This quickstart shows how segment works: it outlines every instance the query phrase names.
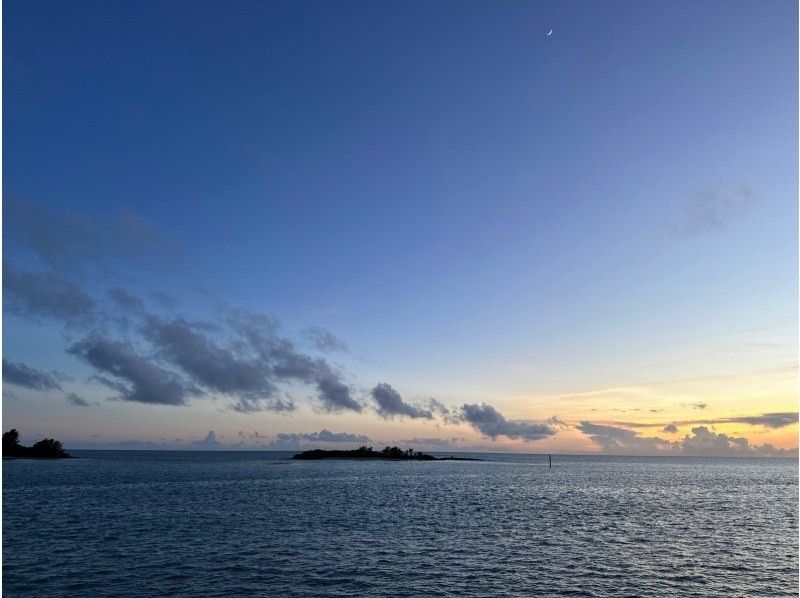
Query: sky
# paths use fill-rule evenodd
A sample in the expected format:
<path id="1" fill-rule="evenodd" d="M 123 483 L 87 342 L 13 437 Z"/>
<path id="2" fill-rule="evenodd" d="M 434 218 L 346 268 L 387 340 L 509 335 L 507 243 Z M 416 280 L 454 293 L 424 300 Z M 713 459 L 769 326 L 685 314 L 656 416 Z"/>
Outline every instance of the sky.
<path id="1" fill-rule="evenodd" d="M 24 442 L 53 436 L 73 448 L 278 449 L 396 444 L 423 450 L 700 455 L 796 455 L 798 432 L 797 3 L 789 1 L 572 1 L 166 2 L 11 0 L 3 5 L 3 429 L 19 428 Z"/>

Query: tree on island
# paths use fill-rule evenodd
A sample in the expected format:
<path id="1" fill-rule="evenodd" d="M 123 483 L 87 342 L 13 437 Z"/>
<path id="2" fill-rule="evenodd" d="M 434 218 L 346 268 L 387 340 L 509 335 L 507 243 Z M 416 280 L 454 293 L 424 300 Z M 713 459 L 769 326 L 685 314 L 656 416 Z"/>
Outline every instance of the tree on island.
<path id="1" fill-rule="evenodd" d="M 2 435 L 2 451 L 4 456 L 9 456 L 20 449 L 19 440 L 19 433 L 16 429 L 12 429 Z"/>
<path id="2" fill-rule="evenodd" d="M 46 438 L 36 443 L 31 447 L 26 447 L 19 444 L 19 432 L 14 428 L 3 434 L 2 443 L 2 454 L 4 458 L 8 457 L 23 458 L 70 458 L 71 456 L 65 451 L 61 442 L 53 439 Z"/>

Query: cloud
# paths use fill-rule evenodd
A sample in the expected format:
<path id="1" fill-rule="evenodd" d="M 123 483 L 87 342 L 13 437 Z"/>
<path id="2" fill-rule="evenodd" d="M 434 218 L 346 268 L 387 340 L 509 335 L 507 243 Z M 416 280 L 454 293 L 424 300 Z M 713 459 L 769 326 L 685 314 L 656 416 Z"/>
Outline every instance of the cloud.
<path id="1" fill-rule="evenodd" d="M 630 430 L 613 426 L 592 423 L 584 420 L 576 427 L 582 432 L 587 435 L 606 452 L 615 453 L 641 453 L 652 454 L 660 451 L 669 450 L 671 446 L 670 442 L 659 438 L 649 437 L 640 437 L 637 432 Z"/>
<path id="2" fill-rule="evenodd" d="M 271 396 L 278 390 L 268 377 L 268 370 L 259 362 L 249 359 L 237 357 L 233 352 L 217 345 L 181 317 L 167 322 L 150 316 L 144 329 L 146 338 L 158 349 L 164 359 L 177 366 L 192 379 L 206 388 L 228 394 L 236 394 L 241 393 L 267 397 Z"/>
<path id="3" fill-rule="evenodd" d="M 118 392 L 117 398 L 121 400 L 152 404 L 173 405 L 186 405 L 188 396 L 199 392 L 192 385 L 188 384 L 171 372 L 160 367 L 146 358 L 136 353 L 130 344 L 106 339 L 93 335 L 69 347 L 68 352 L 82 359 L 99 371 L 111 376 L 113 380 L 103 376 L 96 376 L 95 379 Z"/>
<path id="4" fill-rule="evenodd" d="M 156 349 L 160 358 L 178 368 L 198 386 L 234 397 L 233 409 L 241 413 L 266 410 L 289 411 L 294 409 L 293 401 L 279 398 L 279 384 L 297 382 L 314 385 L 323 408 L 328 411 L 361 410 L 362 406 L 352 398 L 351 390 L 327 361 L 298 352 L 291 341 L 277 335 L 277 322 L 265 316 L 237 310 L 224 321 L 213 325 L 200 325 L 181 318 L 165 320 L 151 316 L 147 318 L 143 331 L 145 337 Z M 224 344 L 208 337 L 207 330 L 214 330 L 219 338 L 228 340 Z"/>
<path id="5" fill-rule="evenodd" d="M 154 291 L 150 293 L 149 292 L 149 296 L 155 303 L 164 308 L 171 309 L 175 308 L 180 305 L 180 301 L 168 294 L 162 291 Z"/>
<path id="6" fill-rule="evenodd" d="M 435 398 L 428 398 L 425 403 L 425 405 L 432 413 L 441 417 L 444 422 L 448 424 L 457 424 L 463 421 L 461 414 L 458 409 L 451 409 Z"/>
<path id="7" fill-rule="evenodd" d="M 276 436 L 279 441 L 293 441 L 316 442 L 331 442 L 335 443 L 344 442 L 367 443 L 372 442 L 370 438 L 364 435 L 340 432 L 338 433 L 323 428 L 321 431 L 312 433 L 290 433 L 292 434 L 281 433 Z"/>
<path id="8" fill-rule="evenodd" d="M 317 387 L 319 392 L 319 396 L 325 408 L 329 411 L 351 410 L 359 412 L 362 410 L 362 406 L 352 398 L 350 388 L 340 380 L 337 374 L 332 372 L 323 373 L 317 377 Z"/>
<path id="9" fill-rule="evenodd" d="M 144 306 L 142 300 L 128 292 L 124 289 L 117 287 L 109 290 L 109 295 L 116 305 L 123 310 L 127 312 L 138 312 L 142 311 Z"/>
<path id="10" fill-rule="evenodd" d="M 36 202 L 23 201 L 15 198 L 5 198 L 4 211 L 6 237 L 9 248 L 15 252 L 24 250 L 32 253 L 49 266 L 60 271 L 81 269 L 86 266 L 123 261 L 156 261 L 160 264 L 178 258 L 180 249 L 142 218 L 129 209 L 123 210 L 110 219 L 102 219 L 73 212 L 66 213 L 55 210 Z"/>
<path id="11" fill-rule="evenodd" d="M 320 351 L 326 352 L 341 351 L 347 351 L 347 346 L 344 342 L 329 331 L 321 327 L 314 326 L 308 328 L 303 331 L 303 336 L 312 343 L 313 346 Z"/>
<path id="12" fill-rule="evenodd" d="M 54 375 L 43 371 L 32 368 L 21 363 L 13 363 L 4 358 L 2 359 L 2 370 L 3 382 L 14 385 L 34 390 L 44 391 L 57 389 L 60 390 L 61 388 Z"/>
<path id="13" fill-rule="evenodd" d="M 424 438 L 414 437 L 397 441 L 398 446 L 406 446 L 418 450 L 447 451 L 457 450 L 459 448 L 457 444 L 457 438 L 446 438 L 430 437 Z"/>
<path id="14" fill-rule="evenodd" d="M 92 316 L 96 302 L 76 285 L 50 272 L 30 272 L 18 270 L 8 262 L 4 262 L 3 282 L 4 307 L 9 313 L 30 318 L 48 317 L 68 321 L 88 321 Z"/>
<path id="15" fill-rule="evenodd" d="M 680 443 L 680 449 L 683 454 L 699 456 L 729 456 L 733 455 L 750 456 L 754 455 L 773 456 L 791 456 L 797 452 L 783 449 L 776 449 L 772 444 L 751 445 L 747 439 L 714 432 L 703 426 L 692 428 L 692 436 L 687 435 Z"/>
<path id="16" fill-rule="evenodd" d="M 769 413 L 752 416 L 741 416 L 725 418 L 712 423 L 743 423 L 751 425 L 761 425 L 765 427 L 774 429 L 784 427 L 798 422 L 798 412 L 779 412 L 775 413 Z"/>
<path id="17" fill-rule="evenodd" d="M 703 402 L 698 402 L 696 403 L 690 403 L 689 406 L 695 409 L 701 410 L 705 410 L 708 406 L 707 403 Z"/>
<path id="18" fill-rule="evenodd" d="M 727 190 L 719 188 L 703 190 L 697 193 L 685 206 L 682 214 L 670 224 L 670 228 L 675 235 L 686 237 L 710 233 L 719 232 L 727 228 L 730 224 L 744 216 L 751 207 L 754 199 L 754 192 L 746 185 L 741 185 L 736 188 Z"/>
<path id="19" fill-rule="evenodd" d="M 643 437 L 634 431 L 613 426 L 595 424 L 585 421 L 576 427 L 593 440 L 604 452 L 622 454 L 642 454 L 646 455 L 663 454 L 698 456 L 789 456 L 795 452 L 777 448 L 769 444 L 759 445 L 751 445 L 746 438 L 715 433 L 704 426 L 692 428 L 691 434 L 677 441 L 670 441 L 656 437 Z"/>
<path id="20" fill-rule="evenodd" d="M 669 424 L 665 425 L 661 432 L 667 433 L 674 434 L 678 432 L 678 428 L 675 423 L 671 423 Z"/>
<path id="21" fill-rule="evenodd" d="M 214 430 L 209 430 L 205 438 L 201 440 L 194 441 L 190 444 L 205 448 L 218 448 L 220 444 L 216 439 L 216 434 Z"/>
<path id="22" fill-rule="evenodd" d="M 392 419 L 395 415 L 400 416 L 405 416 L 411 418 L 417 418 L 432 419 L 433 416 L 431 411 L 419 408 L 404 402 L 400 394 L 387 383 L 380 383 L 371 390 L 371 396 L 379 408 L 377 410 L 380 416 L 386 419 Z"/>
<path id="23" fill-rule="evenodd" d="M 340 374 L 326 360 L 309 356 L 297 351 L 291 341 L 278 335 L 276 321 L 261 314 L 255 314 L 239 309 L 232 312 L 227 321 L 238 335 L 241 346 L 248 346 L 279 382 L 300 382 L 316 385 L 318 398 L 326 411 L 335 412 L 344 410 L 361 411 L 363 406 L 352 397 L 351 389 L 343 382 Z"/>
<path id="24" fill-rule="evenodd" d="M 555 431 L 550 425 L 519 420 L 508 420 L 491 405 L 485 403 L 481 405 L 475 404 L 463 404 L 462 409 L 462 420 L 468 423 L 485 436 L 493 440 L 500 436 L 505 436 L 512 439 L 522 439 L 526 441 L 538 440 L 555 435 Z"/>
<path id="25" fill-rule="evenodd" d="M 772 429 L 781 428 L 798 423 L 798 412 L 773 412 L 764 414 L 745 416 L 735 416 L 711 418 L 704 418 L 674 421 L 667 424 L 650 422 L 604 422 L 613 425 L 618 425 L 629 428 L 651 428 L 674 425 L 705 425 L 730 424 L 734 423 L 743 424 L 754 426 L 761 426 Z"/>
<path id="26" fill-rule="evenodd" d="M 71 392 L 66 394 L 66 396 L 68 403 L 74 406 L 85 407 L 91 406 L 91 403 L 82 398 L 74 393 Z"/>
<path id="27" fill-rule="evenodd" d="M 272 397 L 257 397 L 239 396 L 234 403 L 230 406 L 233 411 L 244 414 L 254 413 L 266 411 L 272 411 L 287 414 L 295 410 L 296 406 L 292 400 Z"/>
<path id="28" fill-rule="evenodd" d="M 337 444 L 348 443 L 356 445 L 370 445 L 374 443 L 370 438 L 364 435 L 339 432 L 333 432 L 323 428 L 321 431 L 310 433 L 279 433 L 273 441 L 267 445 L 269 448 L 279 450 L 300 450 L 306 448 L 310 445 L 329 444 Z"/>

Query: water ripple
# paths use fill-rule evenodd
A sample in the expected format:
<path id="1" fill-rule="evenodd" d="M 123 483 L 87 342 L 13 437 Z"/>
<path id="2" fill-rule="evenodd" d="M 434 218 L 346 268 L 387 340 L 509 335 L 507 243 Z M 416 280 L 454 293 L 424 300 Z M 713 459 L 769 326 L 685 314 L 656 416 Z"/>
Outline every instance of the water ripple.
<path id="1" fill-rule="evenodd" d="M 3 591 L 9 596 L 455 596 L 796 596 L 798 583 L 798 472 L 796 462 L 781 460 L 644 459 L 562 458 L 549 470 L 541 457 L 496 457 L 486 463 L 290 462 L 264 454 L 87 453 L 72 462 L 6 462 L 3 468 Z"/>

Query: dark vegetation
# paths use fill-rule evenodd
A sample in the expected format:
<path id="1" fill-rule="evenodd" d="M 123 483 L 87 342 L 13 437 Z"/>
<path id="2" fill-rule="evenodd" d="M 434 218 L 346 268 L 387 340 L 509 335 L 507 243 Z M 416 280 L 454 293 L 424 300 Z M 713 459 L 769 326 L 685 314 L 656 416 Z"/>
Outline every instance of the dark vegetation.
<path id="1" fill-rule="evenodd" d="M 361 446 L 357 449 L 351 450 L 326 450 L 318 449 L 310 450 L 294 455 L 293 459 L 308 460 L 335 459 L 372 459 L 395 460 L 417 460 L 421 461 L 448 460 L 478 461 L 479 459 L 451 457 L 437 457 L 410 449 L 404 451 L 397 447 L 387 447 L 380 451 L 374 451 L 372 447 Z"/>
<path id="2" fill-rule="evenodd" d="M 38 458 L 43 459 L 72 458 L 63 448 L 61 442 L 53 439 L 44 439 L 36 443 L 30 447 L 23 446 L 19 444 L 19 433 L 16 428 L 4 433 L 2 439 L 2 454 L 3 458 Z"/>

